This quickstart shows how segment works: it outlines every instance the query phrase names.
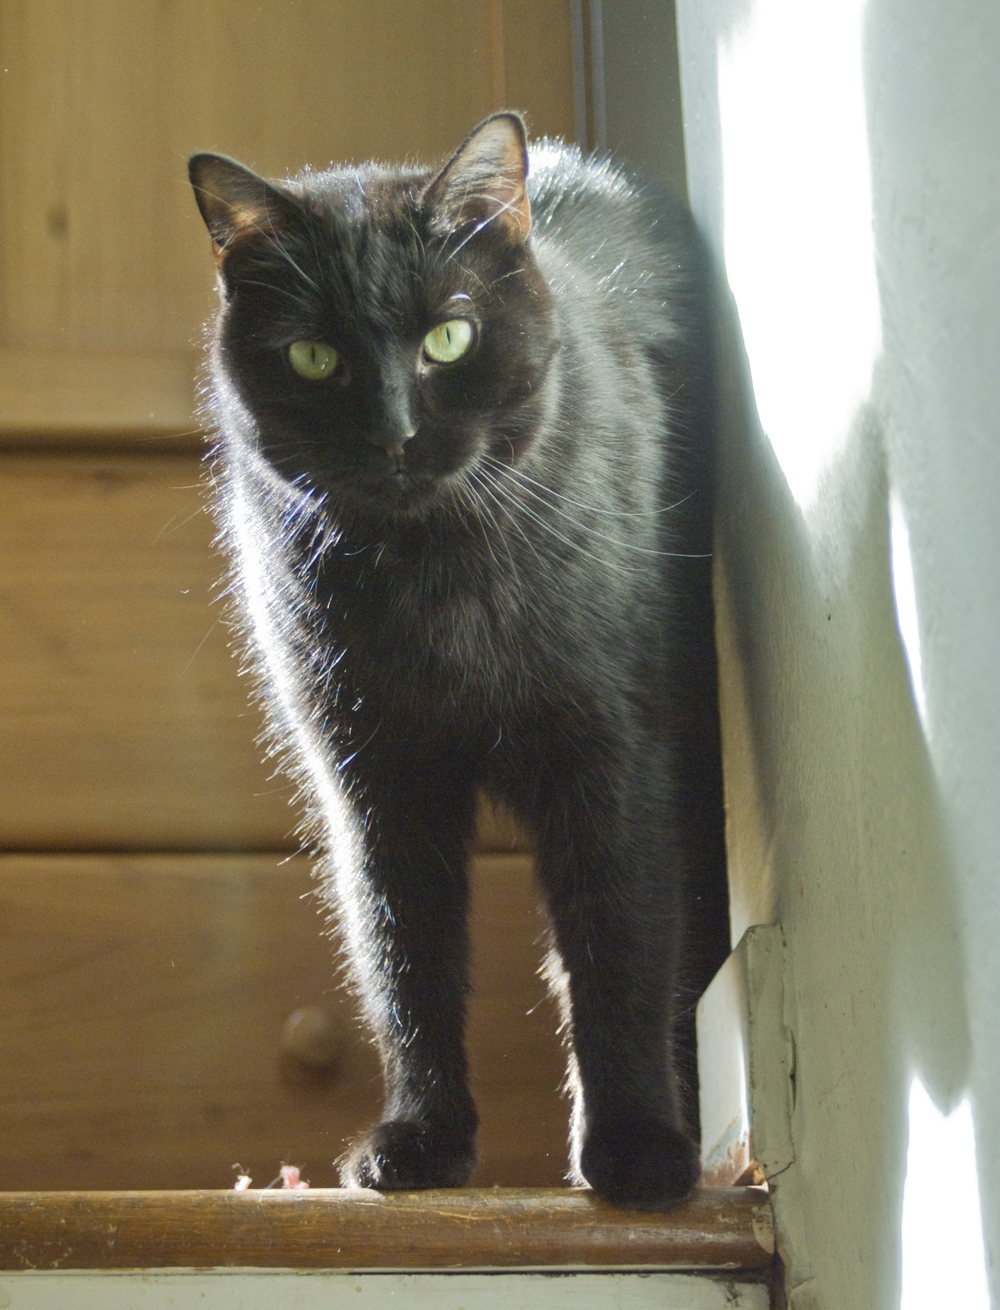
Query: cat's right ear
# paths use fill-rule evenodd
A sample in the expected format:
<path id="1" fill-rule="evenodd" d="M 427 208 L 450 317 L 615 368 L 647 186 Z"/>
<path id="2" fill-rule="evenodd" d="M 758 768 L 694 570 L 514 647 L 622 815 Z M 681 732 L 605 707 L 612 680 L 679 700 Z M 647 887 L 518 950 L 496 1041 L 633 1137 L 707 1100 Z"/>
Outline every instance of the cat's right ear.
<path id="1" fill-rule="evenodd" d="M 509 241 L 521 243 L 527 240 L 531 226 L 530 206 L 526 186 L 528 157 L 525 127 L 519 114 L 503 111 L 487 118 L 469 135 L 424 193 L 423 206 L 437 229 L 445 233 L 471 227 L 475 233 L 489 226 L 504 234 Z"/>
<path id="2" fill-rule="evenodd" d="M 228 252 L 243 241 L 254 236 L 277 239 L 296 213 L 294 201 L 249 169 L 225 156 L 202 152 L 189 159 L 189 175 L 200 211 L 211 236 L 217 264 L 221 268 Z"/>

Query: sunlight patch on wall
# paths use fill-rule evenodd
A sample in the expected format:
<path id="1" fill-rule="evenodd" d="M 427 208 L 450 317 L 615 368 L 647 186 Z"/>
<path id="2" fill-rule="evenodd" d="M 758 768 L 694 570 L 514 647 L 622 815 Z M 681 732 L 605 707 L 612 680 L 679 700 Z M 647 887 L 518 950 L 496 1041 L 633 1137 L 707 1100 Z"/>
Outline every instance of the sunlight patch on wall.
<path id="1" fill-rule="evenodd" d="M 901 505 L 894 494 L 890 499 L 890 550 L 892 583 L 898 628 L 907 660 L 914 699 L 925 733 L 928 729 L 925 691 L 915 584 L 908 530 Z"/>
<path id="2" fill-rule="evenodd" d="M 872 366 L 882 343 L 875 265 L 870 174 L 862 69 L 863 0 L 807 5 L 798 0 L 756 0 L 746 25 L 719 49 L 719 96 L 724 192 L 724 252 L 728 278 L 738 306 L 759 416 L 797 502 L 806 511 L 814 501 L 820 477 L 845 442 L 854 415 L 870 393 Z"/>
<path id="3" fill-rule="evenodd" d="M 902 1286 L 900 1310 L 938 1310 L 952 1306 L 967 1310 L 990 1310 L 985 1264 L 972 1111 L 968 1100 L 964 1100 L 949 1116 L 938 1111 L 918 1077 L 913 1077 L 909 1099 L 909 1137 L 901 1230 L 902 1252 Z"/>

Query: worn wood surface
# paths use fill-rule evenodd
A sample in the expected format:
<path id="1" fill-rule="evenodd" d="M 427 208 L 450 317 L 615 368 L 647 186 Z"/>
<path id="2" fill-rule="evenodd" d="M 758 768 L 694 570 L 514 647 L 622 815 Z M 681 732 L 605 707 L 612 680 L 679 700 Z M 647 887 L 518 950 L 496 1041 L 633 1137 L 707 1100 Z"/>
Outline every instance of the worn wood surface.
<path id="1" fill-rule="evenodd" d="M 0 1189 L 226 1187 L 238 1161 L 260 1187 L 273 1180 L 282 1162 L 297 1164 L 315 1186 L 335 1184 L 334 1162 L 350 1136 L 377 1118 L 382 1099 L 378 1063 L 342 990 L 305 858 L 282 863 L 277 856 L 9 856 L 0 857 Z M 469 1045 L 474 1091 L 482 1116 L 477 1180 L 482 1184 L 552 1185 L 561 1182 L 566 1166 L 567 1106 L 558 1091 L 564 1068 L 553 1007 L 537 974 L 542 929 L 528 857 L 482 856 L 473 861 L 473 993 L 470 1004 Z M 282 1051 L 282 1029 L 290 1013 L 307 1004 L 329 1007 L 341 1015 L 348 1036 L 341 1057 L 331 1070 L 305 1068 Z"/>
<path id="2" fill-rule="evenodd" d="M 704 1189 L 666 1215 L 619 1211 L 597 1202 L 589 1192 L 572 1189 L 511 1190 L 497 1189 L 384 1194 L 336 1190 L 222 1192 L 0 1193 L 0 1269 L 39 1269 L 230 1266 L 374 1269 L 446 1269 L 564 1267 L 745 1270 L 765 1268 L 774 1257 L 768 1196 L 757 1189 Z"/>

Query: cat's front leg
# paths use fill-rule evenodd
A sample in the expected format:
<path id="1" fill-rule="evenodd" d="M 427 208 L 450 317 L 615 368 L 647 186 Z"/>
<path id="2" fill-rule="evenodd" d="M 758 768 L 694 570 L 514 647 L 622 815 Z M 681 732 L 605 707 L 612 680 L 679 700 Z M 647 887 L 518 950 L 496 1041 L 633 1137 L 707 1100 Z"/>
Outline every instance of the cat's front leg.
<path id="1" fill-rule="evenodd" d="M 351 767 L 352 793 L 364 821 L 363 853 L 356 866 L 334 874 L 352 972 L 383 1063 L 385 1100 L 381 1121 L 356 1140 L 339 1163 L 342 1184 L 388 1190 L 462 1186 L 474 1167 L 477 1114 L 468 1089 L 464 1034 L 468 963 L 466 848 L 474 818 L 473 788 L 452 761 L 444 761 L 394 745 L 384 752 L 362 753 Z"/>
<path id="2" fill-rule="evenodd" d="M 538 817 L 539 873 L 549 908 L 554 940 L 550 971 L 570 1042 L 570 1085 L 574 1100 L 571 1139 L 571 1172 L 604 1199 L 623 1207 L 662 1210 L 687 1195 L 700 1176 L 699 1152 L 683 1121 L 672 1046 L 680 945 L 682 868 L 676 867 L 668 810 L 670 787 L 661 751 L 635 745 L 605 752 L 596 736 L 574 762 L 563 759 L 543 786 L 544 806 Z"/>

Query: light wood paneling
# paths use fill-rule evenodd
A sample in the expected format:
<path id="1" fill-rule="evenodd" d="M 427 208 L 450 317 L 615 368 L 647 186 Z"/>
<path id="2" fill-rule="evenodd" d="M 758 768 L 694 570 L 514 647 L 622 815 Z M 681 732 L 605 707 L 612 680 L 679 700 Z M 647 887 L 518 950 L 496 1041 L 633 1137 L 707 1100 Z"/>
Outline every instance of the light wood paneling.
<path id="1" fill-rule="evenodd" d="M 79 456 L 56 452 L 6 456 L 0 465 L 0 699 L 0 844 L 8 849 L 201 849 L 273 847 L 287 843 L 296 817 L 288 807 L 289 784 L 269 777 L 254 743 L 261 722 L 247 706 L 247 682 L 237 677 L 221 606 L 210 602 L 224 564 L 211 548 L 213 529 L 202 497 L 200 460 L 193 456 Z"/>
<path id="2" fill-rule="evenodd" d="M 524 113 L 531 137 L 561 137 L 569 141 L 574 138 L 573 81 L 571 38 L 568 0 L 502 0 L 504 75 L 502 105 Z"/>
<path id="3" fill-rule="evenodd" d="M 196 149 L 219 149 L 274 177 L 333 161 L 443 159 L 476 122 L 506 99 L 526 112 L 537 135 L 572 131 L 568 1 L 428 0 L 418 6 L 397 0 L 312 0 L 248 7 L 233 0 L 134 5 L 122 0 L 0 0 L 0 122 L 0 353 L 0 430 L 89 428 L 104 414 L 108 429 L 123 435 L 139 411 L 138 431 L 174 428 L 179 392 L 173 381 L 142 368 L 126 381 L 120 405 L 99 388 L 100 404 L 72 361 L 81 352 L 112 356 L 106 368 L 123 376 L 150 351 L 180 357 L 195 350 L 212 303 L 213 270 L 208 243 L 186 179 L 185 160 Z M 56 384 L 50 408 L 26 351 L 34 353 Z M 16 394 L 22 368 L 25 396 Z"/>
<path id="4" fill-rule="evenodd" d="M 207 242 L 186 181 L 185 158 L 198 148 L 221 148 L 273 176 L 339 159 L 446 154 L 490 108 L 490 43 L 485 5 L 432 0 L 418 6 L 378 0 L 359 6 L 347 0 L 313 0 L 248 7 L 233 0 L 134 5 L 122 0 L 4 0 L 0 33 L 8 71 L 1 82 L 0 111 L 4 122 L 3 295 L 0 337 L 5 345 L 58 350 L 185 350 L 209 308 L 212 277 Z"/>
<path id="5" fill-rule="evenodd" d="M 0 349 L 0 433 L 5 444 L 31 446 L 72 443 L 81 447 L 111 443 L 134 446 L 167 440 L 172 448 L 202 449 L 206 440 L 195 416 L 195 379 L 201 360 L 195 352 L 146 351 L 142 353 L 58 352 L 48 349 Z"/>
<path id="6" fill-rule="evenodd" d="M 331 944 L 325 937 L 306 860 L 264 856 L 0 857 L 0 1189 L 226 1187 L 238 1160 L 259 1186 L 270 1182 L 282 1162 L 296 1163 L 317 1187 L 336 1181 L 332 1163 L 348 1136 L 376 1118 L 382 1095 L 377 1062 L 338 988 Z M 473 1086 L 481 1117 L 479 1184 L 555 1185 L 566 1168 L 566 1107 L 558 1092 L 563 1067 L 552 1006 L 537 975 L 542 930 L 528 857 L 478 857 L 473 866 L 474 991 L 469 1020 Z M 293 1009 L 319 1003 L 343 1006 L 351 1037 L 333 1074 L 308 1071 L 281 1053 L 281 1026 Z"/>
<path id="7" fill-rule="evenodd" d="M 0 809 L 0 849 L 155 849 L 194 850 L 291 848 L 298 812 L 289 808 L 290 784 L 261 763 L 260 716 L 248 705 L 249 679 L 239 677 L 222 605 L 213 602 L 225 563 L 212 548 L 213 526 L 206 508 L 202 462 L 196 455 L 85 454 L 56 450 L 6 454 L 0 461 Z M 483 806 L 479 845 L 483 849 L 523 849 L 524 843 L 508 822 Z"/>
<path id="8" fill-rule="evenodd" d="M 214 531 L 204 498 L 202 461 L 193 455 L 106 455 L 37 451 L 0 457 L 0 780 L 0 849 L 150 850 L 291 849 L 298 812 L 288 807 L 292 785 L 261 763 L 261 717 L 248 704 L 249 680 L 239 678 L 222 606 L 214 601 L 225 562 L 211 547 Z M 483 807 L 480 849 L 523 849 L 524 842 L 506 820 Z"/>

